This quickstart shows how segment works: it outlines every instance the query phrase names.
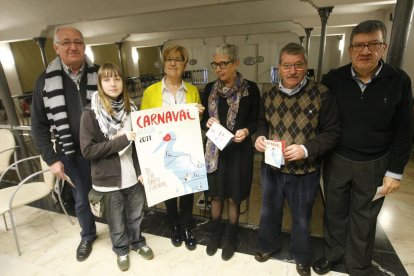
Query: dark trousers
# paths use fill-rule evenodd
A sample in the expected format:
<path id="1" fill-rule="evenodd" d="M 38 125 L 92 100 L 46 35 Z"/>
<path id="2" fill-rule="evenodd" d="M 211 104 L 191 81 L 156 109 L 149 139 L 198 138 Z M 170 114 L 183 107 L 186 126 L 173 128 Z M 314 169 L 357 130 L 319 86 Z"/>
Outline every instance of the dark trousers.
<path id="1" fill-rule="evenodd" d="M 338 261 L 344 256 L 350 275 L 372 275 L 372 260 L 375 237 L 377 218 L 382 206 L 384 198 L 372 201 L 378 186 L 382 186 L 382 184 L 388 162 L 388 156 L 383 157 L 373 161 L 365 162 L 355 162 L 344 158 L 336 154 L 333 154 L 325 161 L 323 179 L 324 179 L 325 209 L 324 232 L 326 244 L 325 249 L 325 253 L 327 258 L 332 261 Z"/>
<path id="2" fill-rule="evenodd" d="M 60 155 L 60 158 L 64 165 L 65 172 L 70 178 L 74 184 L 75 184 L 76 188 L 72 188 L 72 191 L 75 202 L 75 212 L 79 222 L 81 229 L 80 235 L 82 240 L 92 240 L 96 238 L 96 228 L 93 214 L 92 214 L 89 203 L 88 194 L 92 187 L 91 178 L 90 161 L 84 159 L 82 155 L 77 152 L 73 158 L 69 160 L 65 155 Z"/>
<path id="3" fill-rule="evenodd" d="M 132 249 L 137 250 L 146 244 L 145 238 L 141 234 L 141 223 L 144 216 L 143 209 L 145 198 L 144 188 L 140 183 L 133 186 L 122 190 L 105 193 L 105 211 L 114 252 L 120 257 L 129 253 L 130 245 Z"/>
<path id="4" fill-rule="evenodd" d="M 168 220 L 171 227 L 178 226 L 182 229 L 186 229 L 190 228 L 192 216 L 194 198 L 194 194 L 186 194 L 188 195 L 181 196 L 177 198 L 172 198 L 165 201 L 167 212 Z M 179 201 L 179 210 L 178 207 L 178 199 Z"/>
<path id="5" fill-rule="evenodd" d="M 264 164 L 262 167 L 262 175 L 261 179 L 262 187 L 262 206 L 259 231 L 259 245 L 264 252 L 274 252 L 282 248 L 281 230 L 283 215 L 283 206 L 286 198 L 291 210 L 292 222 L 290 250 L 292 257 L 298 262 L 304 264 L 311 264 L 312 260 L 312 255 L 310 233 L 310 220 L 315 197 L 319 187 L 320 174 L 319 171 L 303 175 L 295 175 L 282 173 L 275 170 Z"/>

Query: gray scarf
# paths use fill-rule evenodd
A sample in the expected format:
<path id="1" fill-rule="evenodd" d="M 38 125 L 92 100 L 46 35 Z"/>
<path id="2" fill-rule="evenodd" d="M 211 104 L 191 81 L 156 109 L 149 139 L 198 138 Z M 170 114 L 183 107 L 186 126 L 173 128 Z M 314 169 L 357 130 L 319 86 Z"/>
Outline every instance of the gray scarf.
<path id="1" fill-rule="evenodd" d="M 117 133 L 122 129 L 129 113 L 126 112 L 124 108 L 124 102 L 122 97 L 119 101 L 111 101 L 111 105 L 113 110 L 113 115 L 107 113 L 101 102 L 97 91 L 92 94 L 91 101 L 91 108 L 94 112 L 97 121 L 103 134 L 110 140 L 114 137 L 116 137 Z M 137 109 L 133 102 L 131 100 L 131 111 L 136 111 Z"/>

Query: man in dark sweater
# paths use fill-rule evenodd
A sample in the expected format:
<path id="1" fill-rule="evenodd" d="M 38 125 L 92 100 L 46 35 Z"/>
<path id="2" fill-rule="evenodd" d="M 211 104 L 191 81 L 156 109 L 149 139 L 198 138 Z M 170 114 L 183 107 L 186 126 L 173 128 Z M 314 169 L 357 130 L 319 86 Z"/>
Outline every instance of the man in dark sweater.
<path id="1" fill-rule="evenodd" d="M 259 123 L 255 145 L 256 149 L 261 152 L 269 151 L 268 140 L 285 141 L 286 148 L 280 152 L 279 160 L 284 158 L 286 164 L 274 167 L 266 159 L 262 166 L 262 206 L 259 231 L 259 239 L 260 251 L 256 253 L 255 259 L 260 262 L 267 261 L 271 256 L 282 248 L 281 229 L 283 214 L 283 206 L 286 199 L 290 207 L 292 215 L 291 246 L 291 254 L 296 262 L 297 272 L 301 275 L 310 275 L 310 268 L 312 261 L 312 254 L 310 238 L 310 220 L 314 201 L 316 194 L 319 189 L 321 156 L 328 151 L 333 148 L 339 137 L 339 123 L 336 104 L 333 97 L 325 86 L 306 78 L 307 62 L 305 51 L 301 45 L 294 43 L 289 43 L 280 51 L 278 71 L 281 78 L 278 84 L 263 94 L 259 117 Z"/>
<path id="2" fill-rule="evenodd" d="M 69 27 L 63 27 L 56 30 L 54 37 L 54 48 L 58 56 L 49 64 L 45 72 L 40 75 L 35 84 L 32 111 L 32 132 L 35 145 L 40 152 L 44 161 L 50 166 L 50 170 L 57 178 L 65 180 L 69 177 L 76 187 L 72 189 L 75 202 L 75 210 L 81 229 L 81 242 L 77 249 L 76 256 L 78 261 L 83 261 L 88 257 L 92 249 L 92 244 L 96 237 L 96 228 L 93 215 L 89 207 L 88 194 L 91 188 L 90 162 L 84 159 L 81 153 L 79 143 L 79 131 L 80 119 L 83 107 L 89 102 L 91 93 L 97 89 L 97 76 L 98 66 L 93 64 L 85 55 L 85 47 L 83 36 L 79 30 Z M 51 129 L 54 137 L 52 141 Z"/>
<path id="3" fill-rule="evenodd" d="M 341 137 L 332 155 L 326 161 L 324 169 L 325 217 L 324 224 L 325 246 L 325 256 L 318 259 L 312 267 L 317 274 L 325 274 L 337 263 L 344 259 L 349 273 L 353 275 L 375 275 L 372 260 L 377 218 L 385 197 L 373 200 L 376 194 L 387 195 L 398 190 L 405 165 L 408 161 L 411 150 L 412 120 L 412 99 L 411 82 L 407 74 L 384 63 L 382 59 L 387 47 L 385 24 L 376 20 L 368 20 L 357 25 L 351 33 L 349 51 L 352 63 L 328 73 L 322 81 L 335 95 L 340 113 Z"/>

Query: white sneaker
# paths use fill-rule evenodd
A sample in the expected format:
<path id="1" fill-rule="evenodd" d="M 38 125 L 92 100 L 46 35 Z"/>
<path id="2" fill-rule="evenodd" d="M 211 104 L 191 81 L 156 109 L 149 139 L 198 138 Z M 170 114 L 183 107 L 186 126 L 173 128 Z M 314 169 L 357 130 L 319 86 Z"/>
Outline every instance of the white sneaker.
<path id="1" fill-rule="evenodd" d="M 137 251 L 139 255 L 140 255 L 145 259 L 149 260 L 153 258 L 154 256 L 153 252 L 151 248 L 148 246 L 146 245 L 142 247 Z"/>
<path id="2" fill-rule="evenodd" d="M 117 256 L 117 262 L 118 266 L 121 271 L 125 271 L 129 269 L 130 265 L 128 253 L 127 255 L 119 256 Z"/>

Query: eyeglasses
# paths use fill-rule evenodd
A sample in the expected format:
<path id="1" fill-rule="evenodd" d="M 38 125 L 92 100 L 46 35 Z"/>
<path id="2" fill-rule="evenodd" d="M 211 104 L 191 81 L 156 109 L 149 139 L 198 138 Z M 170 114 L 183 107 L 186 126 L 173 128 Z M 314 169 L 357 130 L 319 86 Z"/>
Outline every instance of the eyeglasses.
<path id="1" fill-rule="evenodd" d="M 214 62 L 212 62 L 210 63 L 213 69 L 216 70 L 219 66 L 222 69 L 226 69 L 226 68 L 228 64 L 233 62 L 233 60 L 229 60 L 231 61 L 222 61 L 218 63 Z"/>
<path id="2" fill-rule="evenodd" d="M 305 69 L 306 64 L 302 63 L 296 63 L 294 64 L 281 64 L 280 66 L 282 70 L 282 71 L 286 72 L 290 71 L 293 66 L 297 71 L 301 71 Z"/>
<path id="3" fill-rule="evenodd" d="M 57 42 L 55 43 L 59 44 L 64 47 L 68 47 L 72 45 L 72 44 L 78 47 L 83 46 L 84 44 L 84 42 L 82 41 L 64 41 L 62 42 Z"/>
<path id="4" fill-rule="evenodd" d="M 354 52 L 358 52 L 363 51 L 363 50 L 366 46 L 370 51 L 378 51 L 384 43 L 380 42 L 371 42 L 369 43 L 365 43 L 367 44 L 362 43 L 358 43 L 354 44 L 351 45 L 352 49 Z"/>
<path id="5" fill-rule="evenodd" d="M 172 58 L 167 58 L 165 61 L 166 63 L 171 64 L 175 63 L 179 64 L 183 63 L 183 60 L 180 58 L 174 58 L 176 59 Z"/>

